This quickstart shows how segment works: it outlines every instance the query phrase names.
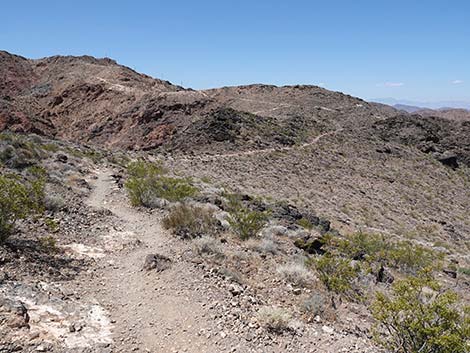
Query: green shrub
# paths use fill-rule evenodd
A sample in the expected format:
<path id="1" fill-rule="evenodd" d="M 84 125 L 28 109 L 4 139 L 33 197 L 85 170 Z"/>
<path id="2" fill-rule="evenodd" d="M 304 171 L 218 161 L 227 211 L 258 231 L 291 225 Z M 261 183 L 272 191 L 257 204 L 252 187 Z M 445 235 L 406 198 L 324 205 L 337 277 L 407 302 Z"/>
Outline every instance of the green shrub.
<path id="1" fill-rule="evenodd" d="M 320 280 L 324 283 L 328 290 L 340 294 L 345 294 L 352 290 L 352 283 L 359 273 L 359 268 L 351 265 L 351 260 L 327 252 L 326 254 L 312 260 L 314 265 L 318 272 Z"/>
<path id="2" fill-rule="evenodd" d="M 440 256 L 433 251 L 408 241 L 402 241 L 404 242 L 399 242 L 393 245 L 388 254 L 388 259 L 391 265 L 407 273 L 415 274 L 424 269 L 437 266 L 440 259 Z"/>
<path id="3" fill-rule="evenodd" d="M 427 275 L 420 277 L 411 277 L 396 282 L 393 287 L 391 296 L 381 293 L 377 294 L 376 299 L 371 308 L 374 317 L 378 322 L 375 331 L 376 338 L 380 344 L 391 351 L 399 353 L 462 353 L 470 351 L 470 308 L 461 308 L 458 304 L 458 297 L 454 291 L 442 291 L 439 285 Z"/>
<path id="4" fill-rule="evenodd" d="M 257 210 L 252 211 L 242 203 L 238 195 L 229 195 L 228 198 L 229 202 L 228 206 L 229 216 L 227 220 L 233 231 L 243 240 L 245 240 L 256 236 L 263 228 L 266 224 L 268 219 L 266 212 L 256 211 Z"/>
<path id="5" fill-rule="evenodd" d="M 390 247 L 387 243 L 382 235 L 359 232 L 351 235 L 344 239 L 339 240 L 337 244 L 339 251 L 351 259 L 366 259 L 371 262 L 384 260 L 387 256 L 387 253 Z"/>
<path id="6" fill-rule="evenodd" d="M 470 268 L 460 268 L 459 267 L 458 272 L 468 276 L 470 276 Z"/>
<path id="7" fill-rule="evenodd" d="M 383 235 L 375 234 L 371 234 L 359 232 L 344 238 L 330 238 L 326 245 L 328 252 L 340 254 L 342 257 L 364 261 L 370 264 L 377 263 L 398 269 L 406 273 L 415 274 L 424 269 L 438 266 L 442 256 L 434 251 L 409 241 L 387 242 Z"/>
<path id="8" fill-rule="evenodd" d="M 0 146 L 0 162 L 14 169 L 23 169 L 33 165 L 47 156 L 47 155 L 40 144 L 41 141 L 33 138 L 17 134 L 5 133 L 0 134 L 0 140 L 2 143 Z"/>
<path id="9" fill-rule="evenodd" d="M 302 227 L 308 230 L 312 230 L 314 226 L 309 220 L 305 218 L 300 218 L 302 219 L 298 220 L 297 224 Z"/>
<path id="10" fill-rule="evenodd" d="M 39 243 L 42 250 L 43 251 L 47 253 L 57 253 L 59 250 L 56 239 L 54 237 L 50 236 L 44 236 L 39 239 Z"/>
<path id="11" fill-rule="evenodd" d="M 162 175 L 165 171 L 161 165 L 142 161 L 130 163 L 127 169 L 129 177 L 125 184 L 130 200 L 132 205 L 136 206 L 155 207 L 158 205 L 158 199 L 163 199 L 174 202 L 183 200 L 188 197 L 191 197 L 197 194 L 198 189 L 192 185 L 190 179 L 173 178 Z"/>
<path id="12" fill-rule="evenodd" d="M 163 220 L 163 228 L 172 230 L 175 234 L 185 238 L 194 238 L 204 236 L 214 236 L 219 232 L 218 222 L 213 215 L 213 212 L 205 208 L 201 207 L 183 204 L 178 204 L 177 206 L 173 207 L 168 215 Z"/>
<path id="13" fill-rule="evenodd" d="M 42 212 L 43 208 L 44 191 L 44 181 L 41 179 L 36 179 L 31 182 L 22 181 L 19 177 L 12 175 L 2 175 L 0 178 L 0 243 L 3 243 L 11 233 L 14 228 L 15 224 L 18 220 L 27 218 L 28 216 Z"/>

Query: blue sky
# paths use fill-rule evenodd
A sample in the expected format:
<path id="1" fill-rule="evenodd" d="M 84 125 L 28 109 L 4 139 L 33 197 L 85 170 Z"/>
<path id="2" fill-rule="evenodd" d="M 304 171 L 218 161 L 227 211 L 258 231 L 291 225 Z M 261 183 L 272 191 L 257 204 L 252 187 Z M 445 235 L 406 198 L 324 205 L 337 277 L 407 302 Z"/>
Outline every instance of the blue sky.
<path id="1" fill-rule="evenodd" d="M 470 101 L 470 1 L 466 0 L 408 0 L 278 1 L 274 0 L 204 1 L 117 1 L 99 0 L 63 1 L 10 1 L 2 3 L 1 12 L 0 48 L 24 56 L 34 58 L 60 54 L 107 56 L 138 71 L 192 88 L 204 88 L 252 83 L 291 84 L 315 84 L 365 98 L 386 97 L 424 101 L 457 100 Z"/>

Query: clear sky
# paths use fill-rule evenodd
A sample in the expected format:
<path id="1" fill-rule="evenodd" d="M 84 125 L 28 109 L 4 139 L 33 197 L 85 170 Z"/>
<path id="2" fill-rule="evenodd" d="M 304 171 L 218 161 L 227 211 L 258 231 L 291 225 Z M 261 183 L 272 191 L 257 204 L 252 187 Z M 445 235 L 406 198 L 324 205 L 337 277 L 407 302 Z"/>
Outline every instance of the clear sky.
<path id="1" fill-rule="evenodd" d="M 161 1 L 139 0 L 130 1 L 88 0 L 72 1 L 24 0 L 2 2 L 0 9 L 1 13 L 0 48 L 26 57 L 35 58 L 59 54 L 107 56 L 138 71 L 193 88 L 203 88 L 254 83 L 289 84 L 315 84 L 365 98 L 386 97 L 426 101 L 447 100 L 470 100 L 470 0 L 464 0 L 327 0 L 321 1 L 275 0 Z"/>

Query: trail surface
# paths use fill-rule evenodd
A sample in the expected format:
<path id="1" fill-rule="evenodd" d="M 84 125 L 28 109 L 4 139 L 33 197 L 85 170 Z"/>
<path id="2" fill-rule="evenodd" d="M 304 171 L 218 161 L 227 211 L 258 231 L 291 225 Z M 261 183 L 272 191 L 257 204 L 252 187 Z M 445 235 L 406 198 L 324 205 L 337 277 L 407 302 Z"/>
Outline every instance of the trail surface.
<path id="1" fill-rule="evenodd" d="M 217 351 L 208 339 L 200 335 L 200 331 L 209 327 L 201 296 L 198 292 L 198 282 L 193 269 L 187 262 L 179 261 L 182 255 L 177 247 L 172 247 L 172 242 L 160 225 L 160 216 L 132 209 L 114 182 L 109 171 L 99 171 L 94 187 L 94 191 L 89 200 L 89 204 L 94 207 L 108 209 L 117 217 L 119 226 L 111 230 L 107 240 L 113 249 L 106 260 L 108 264 L 99 269 L 94 283 L 90 283 L 90 288 L 102 288 L 93 294 L 108 310 L 114 325 L 113 334 L 115 351 L 124 352 L 138 351 L 157 352 L 208 352 Z M 172 259 L 170 268 L 162 272 L 146 271 L 142 269 L 145 257 L 156 252 Z"/>

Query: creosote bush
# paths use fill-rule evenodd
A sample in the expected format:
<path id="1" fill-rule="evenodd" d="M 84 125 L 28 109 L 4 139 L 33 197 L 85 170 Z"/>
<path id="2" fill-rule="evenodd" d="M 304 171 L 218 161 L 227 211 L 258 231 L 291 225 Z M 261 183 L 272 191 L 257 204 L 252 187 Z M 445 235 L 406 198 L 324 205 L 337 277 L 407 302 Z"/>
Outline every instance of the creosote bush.
<path id="1" fill-rule="evenodd" d="M 147 162 L 140 160 L 129 164 L 127 170 L 129 177 L 125 184 L 132 206 L 143 206 L 152 208 L 159 204 L 158 199 L 163 199 L 174 202 L 181 201 L 186 198 L 191 197 L 197 194 L 198 189 L 192 185 L 190 179 L 175 178 L 169 177 L 164 175 L 165 171 L 161 165 Z"/>
<path id="2" fill-rule="evenodd" d="M 396 282 L 393 287 L 390 296 L 383 293 L 377 293 L 376 299 L 371 308 L 374 317 L 377 321 L 375 332 L 376 339 L 383 346 L 391 351 L 399 353 L 464 353 L 470 351 L 470 307 L 462 307 L 458 305 L 458 297 L 456 293 L 450 290 L 442 290 L 438 283 L 427 274 L 414 276 Z"/>
<path id="3" fill-rule="evenodd" d="M 311 261 L 317 270 L 319 275 L 320 280 L 324 283 L 328 290 L 340 294 L 346 294 L 352 290 L 352 284 L 355 278 L 357 277 L 360 270 L 358 267 L 352 265 L 350 259 L 337 256 L 330 253 L 324 255 L 313 259 Z"/>
<path id="4" fill-rule="evenodd" d="M 39 213 L 43 211 L 44 189 L 44 180 L 39 171 L 33 169 L 30 173 L 36 175 L 32 181 L 25 181 L 15 175 L 0 175 L 0 244 L 6 240 L 13 230 L 17 221 Z"/>
<path id="5" fill-rule="evenodd" d="M 266 213 L 261 211 L 251 210 L 241 202 L 239 195 L 233 194 L 228 196 L 228 206 L 229 216 L 227 220 L 231 227 L 234 233 L 240 237 L 240 239 L 245 240 L 257 236 L 266 224 L 268 218 Z"/>
<path id="6" fill-rule="evenodd" d="M 172 208 L 167 216 L 163 220 L 163 226 L 167 229 L 172 230 L 175 234 L 184 238 L 194 238 L 204 236 L 213 236 L 217 234 L 219 230 L 219 225 L 213 214 L 213 211 L 203 207 L 181 203 Z"/>

